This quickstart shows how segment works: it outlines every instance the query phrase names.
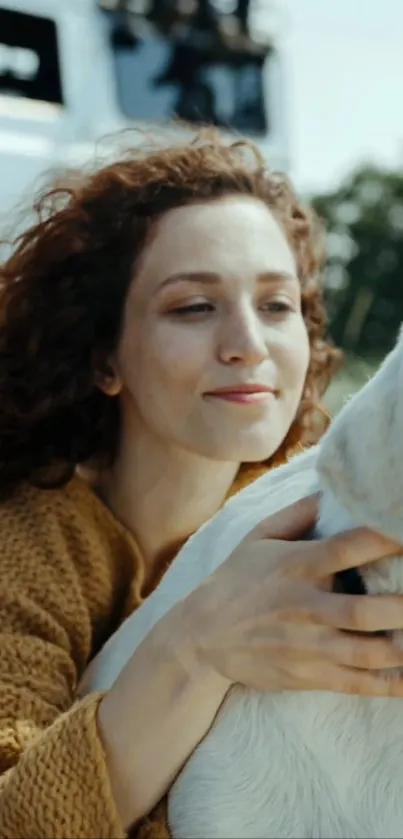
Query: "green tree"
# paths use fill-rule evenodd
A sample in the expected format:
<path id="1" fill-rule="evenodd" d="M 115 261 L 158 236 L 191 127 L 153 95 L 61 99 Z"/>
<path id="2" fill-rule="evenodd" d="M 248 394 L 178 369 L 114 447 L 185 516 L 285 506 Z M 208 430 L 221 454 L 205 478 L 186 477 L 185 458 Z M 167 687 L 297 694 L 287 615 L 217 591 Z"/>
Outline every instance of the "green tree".
<path id="1" fill-rule="evenodd" d="M 349 351 L 372 355 L 383 354 L 393 346 L 398 328 L 403 319 L 403 172 L 394 172 L 371 166 L 366 166 L 359 169 L 334 192 L 317 196 L 311 202 L 326 224 L 328 244 L 328 268 L 326 278 L 326 294 L 330 320 L 330 331 L 335 342 Z"/>

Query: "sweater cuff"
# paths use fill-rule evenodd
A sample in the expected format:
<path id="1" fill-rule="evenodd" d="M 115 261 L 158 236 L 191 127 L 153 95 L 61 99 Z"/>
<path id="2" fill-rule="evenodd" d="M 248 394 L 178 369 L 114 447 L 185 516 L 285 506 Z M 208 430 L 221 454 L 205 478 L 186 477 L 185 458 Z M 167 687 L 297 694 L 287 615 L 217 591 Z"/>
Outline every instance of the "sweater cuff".
<path id="1" fill-rule="evenodd" d="M 111 788 L 105 756 L 97 725 L 97 710 L 104 693 L 97 693 L 80 700 L 69 711 L 62 715 L 22 752 L 18 762 L 3 778 L 0 785 L 0 835 L 12 839 L 23 836 L 27 839 L 95 839 L 125 839 L 126 834 L 117 811 Z"/>

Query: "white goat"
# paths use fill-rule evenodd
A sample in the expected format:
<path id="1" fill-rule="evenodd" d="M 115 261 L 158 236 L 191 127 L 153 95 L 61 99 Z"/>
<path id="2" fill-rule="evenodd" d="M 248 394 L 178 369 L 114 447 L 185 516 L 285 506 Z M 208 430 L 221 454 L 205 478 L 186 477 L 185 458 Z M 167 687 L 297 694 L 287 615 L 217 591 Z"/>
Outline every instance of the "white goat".
<path id="1" fill-rule="evenodd" d="M 264 694 L 234 686 L 230 691 L 210 732 L 194 752 L 170 791 L 168 803 L 169 824 L 174 839 L 279 839 L 309 837 L 338 839 L 372 837 L 403 837 L 403 702 L 398 699 L 366 698 L 324 692 Z M 259 520 L 319 488 L 322 492 L 317 534 L 323 537 L 364 523 L 403 543 L 403 333 L 396 346 L 375 376 L 344 407 L 319 446 L 261 478 L 229 501 L 222 510 L 188 541 L 154 593 L 139 610 L 129 617 L 100 653 L 90 671 L 89 690 L 108 689 L 150 628 L 180 599 L 196 587 L 226 558 Z M 403 593 L 403 561 L 399 556 L 359 569 L 368 593 Z"/>

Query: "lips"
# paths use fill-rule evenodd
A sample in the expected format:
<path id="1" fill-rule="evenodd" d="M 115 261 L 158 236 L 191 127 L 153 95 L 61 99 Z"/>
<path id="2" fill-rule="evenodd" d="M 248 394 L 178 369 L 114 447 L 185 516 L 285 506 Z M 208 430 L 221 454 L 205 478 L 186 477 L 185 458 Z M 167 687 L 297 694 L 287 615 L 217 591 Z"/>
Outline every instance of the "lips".
<path id="1" fill-rule="evenodd" d="M 244 405 L 257 405 L 266 403 L 271 398 L 276 395 L 276 391 L 272 388 L 268 386 L 260 384 L 241 384 L 215 390 L 206 393 L 205 396 Z"/>
<path id="2" fill-rule="evenodd" d="M 240 384 L 209 391 L 206 395 L 220 396 L 228 394 L 250 394 L 261 393 L 271 394 L 275 393 L 274 388 L 261 384 Z"/>

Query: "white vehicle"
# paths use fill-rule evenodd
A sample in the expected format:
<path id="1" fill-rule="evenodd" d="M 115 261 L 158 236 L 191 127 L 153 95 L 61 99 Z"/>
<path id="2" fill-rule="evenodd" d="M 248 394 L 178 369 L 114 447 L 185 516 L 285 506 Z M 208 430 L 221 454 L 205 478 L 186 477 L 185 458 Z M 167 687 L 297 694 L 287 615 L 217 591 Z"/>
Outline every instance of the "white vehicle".
<path id="1" fill-rule="evenodd" d="M 238 3 L 224 0 L 98 0 L 0 0 L 0 222 L 8 218 L 15 204 L 28 198 L 42 173 L 69 164 L 78 165 L 90 159 L 96 143 L 123 128 L 138 124 L 157 123 L 166 124 L 175 114 L 190 121 L 213 122 L 256 140 L 272 165 L 287 171 L 288 160 L 284 113 L 286 97 L 283 84 L 281 55 L 275 41 L 266 28 L 267 0 L 251 0 L 252 24 L 247 30 L 233 29 L 237 20 L 231 12 Z M 197 25 L 195 14 L 208 7 L 219 22 L 220 38 L 213 38 L 208 28 Z M 241 0 L 239 6 L 249 6 Z"/>

